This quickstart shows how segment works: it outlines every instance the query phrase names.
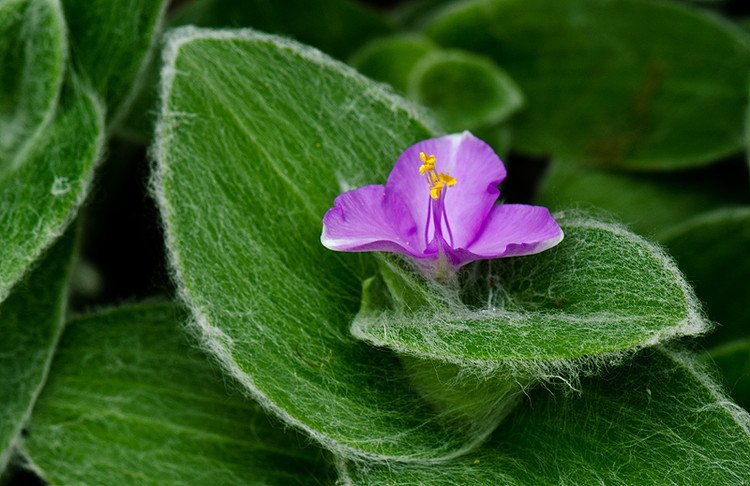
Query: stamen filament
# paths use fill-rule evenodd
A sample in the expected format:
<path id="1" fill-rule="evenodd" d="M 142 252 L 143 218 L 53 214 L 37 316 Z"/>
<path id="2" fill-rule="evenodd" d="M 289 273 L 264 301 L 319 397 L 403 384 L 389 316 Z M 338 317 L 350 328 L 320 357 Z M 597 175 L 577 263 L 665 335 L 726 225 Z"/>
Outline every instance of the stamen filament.
<path id="1" fill-rule="evenodd" d="M 446 197 L 445 193 L 443 193 L 442 198 L 442 213 L 446 228 L 450 240 L 450 244 L 452 248 L 454 244 L 454 242 L 452 232 L 447 216 L 447 212 L 445 209 L 445 197 Z"/>
<path id="2" fill-rule="evenodd" d="M 425 227 L 425 231 L 424 235 L 425 241 L 425 246 L 429 245 L 429 231 L 431 218 L 432 208 L 432 203 L 431 199 L 428 199 L 428 210 L 426 222 Z"/>
<path id="3" fill-rule="evenodd" d="M 420 152 L 419 156 L 422 162 L 419 168 L 419 173 L 424 175 L 429 187 L 429 193 L 427 219 L 424 232 L 425 246 L 430 244 L 429 236 L 430 224 L 432 220 L 433 228 L 433 240 L 438 239 L 443 242 L 442 229 L 443 220 L 445 222 L 445 226 L 451 246 L 455 243 L 445 209 L 445 192 L 447 188 L 456 184 L 456 178 L 442 172 L 438 173 L 435 169 L 436 157 Z"/>

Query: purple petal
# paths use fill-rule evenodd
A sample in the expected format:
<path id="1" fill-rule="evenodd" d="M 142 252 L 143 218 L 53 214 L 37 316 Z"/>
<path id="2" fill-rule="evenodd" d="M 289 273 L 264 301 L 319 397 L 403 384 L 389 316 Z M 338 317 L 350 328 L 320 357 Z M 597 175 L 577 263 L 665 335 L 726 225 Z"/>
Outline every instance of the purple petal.
<path id="1" fill-rule="evenodd" d="M 416 237 L 417 233 L 414 221 L 405 204 L 396 197 L 386 196 L 385 185 L 369 185 L 340 194 L 334 201 L 334 206 L 327 211 L 323 219 L 323 229 L 320 242 L 329 249 L 340 251 L 386 251 L 402 253 L 420 258 L 424 244 L 420 247 Z"/>
<path id="2" fill-rule="evenodd" d="M 406 204 L 414 219 L 419 237 L 423 239 L 428 215 L 429 187 L 424 175 L 419 174 L 420 161 L 419 153 L 434 154 L 436 158 L 435 168 L 437 172 L 443 172 L 456 178 L 457 184 L 447 189 L 445 199 L 445 208 L 454 239 L 451 245 L 455 248 L 464 247 L 476 237 L 499 194 L 497 186 L 506 176 L 506 171 L 502 163 L 490 146 L 467 131 L 462 133 L 425 140 L 410 147 L 399 158 L 387 181 L 387 191 L 397 196 Z M 431 228 L 427 241 L 431 241 L 433 232 Z"/>
<path id="3" fill-rule="evenodd" d="M 500 193 L 498 186 L 506 176 L 506 171 L 502 162 L 489 145 L 467 132 L 456 135 L 458 147 L 453 157 L 446 162 L 454 164 L 438 171 L 443 171 L 457 179 L 456 185 L 447 189 L 445 197 L 445 209 L 454 239 L 452 246 L 456 248 L 465 248 L 474 239 L 482 228 Z"/>
<path id="4" fill-rule="evenodd" d="M 464 249 L 454 250 L 450 256 L 455 265 L 462 265 L 472 260 L 481 259 L 528 255 L 538 253 L 557 245 L 563 238 L 563 232 L 546 207 L 515 204 L 501 204 L 493 207 L 478 237 Z"/>

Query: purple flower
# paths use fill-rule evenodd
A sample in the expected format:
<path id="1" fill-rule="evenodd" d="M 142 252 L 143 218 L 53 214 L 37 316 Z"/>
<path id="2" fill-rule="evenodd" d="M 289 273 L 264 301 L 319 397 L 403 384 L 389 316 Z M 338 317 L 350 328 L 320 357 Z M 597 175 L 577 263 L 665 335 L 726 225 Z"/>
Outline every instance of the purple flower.
<path id="1" fill-rule="evenodd" d="M 424 264 L 447 261 L 456 268 L 474 260 L 534 254 L 553 247 L 563 239 L 563 232 L 545 207 L 517 204 L 495 204 L 500 192 L 497 186 L 506 176 L 505 167 L 491 147 L 468 132 L 421 141 L 408 148 L 398 159 L 385 185 L 369 185 L 340 194 L 323 218 L 322 244 L 331 250 L 357 252 L 362 251 L 381 251 L 405 254 Z"/>

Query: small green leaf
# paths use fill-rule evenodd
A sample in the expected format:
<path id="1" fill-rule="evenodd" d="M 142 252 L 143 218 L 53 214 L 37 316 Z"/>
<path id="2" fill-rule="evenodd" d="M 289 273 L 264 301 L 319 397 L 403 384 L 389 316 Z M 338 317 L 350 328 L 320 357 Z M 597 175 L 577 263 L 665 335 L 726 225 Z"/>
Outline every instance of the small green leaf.
<path id="1" fill-rule="evenodd" d="M 52 0 L 7 0 L 0 3 L 0 180 L 17 167 L 23 157 L 24 147 L 33 146 L 34 135 L 53 117 L 63 79 L 66 42 L 61 10 L 57 2 Z"/>
<path id="2" fill-rule="evenodd" d="M 367 44 L 351 58 L 349 63 L 361 73 L 371 78 L 388 83 L 402 93 L 406 93 L 408 88 L 410 75 L 417 62 L 428 53 L 438 47 L 435 43 L 423 36 L 411 34 L 401 34 L 393 36 L 377 39 Z"/>
<path id="3" fill-rule="evenodd" d="M 506 73 L 487 58 L 458 50 L 442 50 L 436 49 L 421 58 L 415 65 L 410 73 L 407 92 L 410 98 L 428 107 L 433 109 L 440 123 L 449 131 L 471 130 L 485 126 L 498 124 L 520 109 L 523 104 L 523 96 L 515 83 Z"/>
<path id="4" fill-rule="evenodd" d="M 450 422 L 415 392 L 397 357 L 355 340 L 349 333 L 350 322 L 360 304 L 361 280 L 374 272 L 374 262 L 368 254 L 342 254 L 326 250 L 320 243 L 323 215 L 341 190 L 384 181 L 398 155 L 411 144 L 433 135 L 409 104 L 348 68 L 311 49 L 287 40 L 250 31 L 220 31 L 180 29 L 175 33 L 169 49 L 162 111 L 155 154 L 158 161 L 156 188 L 171 260 L 183 296 L 222 363 L 259 401 L 286 421 L 306 431 L 326 446 L 344 455 L 377 458 L 422 459 L 455 455 L 483 439 L 497 422 Z"/>
<path id="5" fill-rule="evenodd" d="M 550 375 L 587 362 L 607 360 L 621 352 L 655 344 L 675 337 L 702 333 L 708 329 L 692 291 L 670 259 L 656 246 L 619 227 L 575 216 L 558 218 L 566 237 L 556 248 L 531 256 L 486 261 L 466 268 L 461 276 L 458 288 L 429 284 L 407 267 L 387 262 L 381 266 L 382 277 L 391 293 L 393 304 L 390 308 L 367 302 L 352 325 L 352 335 L 375 345 L 389 348 L 400 354 L 441 361 L 486 372 L 495 370 L 532 378 Z"/>
<path id="6" fill-rule="evenodd" d="M 489 59 L 472 53 L 454 49 L 446 50 L 440 49 L 430 40 L 422 36 L 407 34 L 378 39 L 367 45 L 351 59 L 351 64 L 361 72 L 374 79 L 388 83 L 414 100 L 431 109 L 443 127 L 450 131 L 475 130 L 491 126 L 495 127 L 519 109 L 523 103 L 523 95 L 510 77 Z"/>
<path id="7" fill-rule="evenodd" d="M 567 161 L 633 169 L 674 169 L 705 164 L 742 149 L 744 120 L 747 103 L 747 74 L 750 67 L 750 43 L 746 34 L 729 22 L 675 2 L 656 2 L 649 0 L 471 0 L 440 11 L 426 27 L 426 33 L 440 44 L 486 54 L 509 72 L 526 96 L 526 110 L 515 120 L 514 147 L 527 153 L 552 156 Z"/>
<path id="8" fill-rule="evenodd" d="M 698 297 L 705 302 L 708 316 L 719 324 L 715 333 L 709 336 L 709 343 L 716 344 L 735 339 L 750 338 L 750 307 L 747 300 L 750 295 L 750 260 L 745 256 L 750 245 L 750 207 L 717 210 L 694 218 L 675 227 L 663 235 L 662 240 L 686 276 L 695 287 Z"/>
<path id="9" fill-rule="evenodd" d="M 43 132 L 37 133 L 16 169 L 0 181 L 0 242 L 0 302 L 6 297 L 11 287 L 41 254 L 62 232 L 75 215 L 88 190 L 94 167 L 103 145 L 103 111 L 92 95 L 71 79 L 64 88 L 54 117 Z"/>
<path id="10" fill-rule="evenodd" d="M 73 64 L 79 74 L 86 79 L 106 103 L 110 122 L 117 121 L 129 95 L 134 92 L 134 84 L 145 67 L 160 29 L 162 16 L 168 2 L 164 0 L 61 0 L 70 32 L 70 47 Z"/>
<path id="11" fill-rule="evenodd" d="M 589 378 L 580 383 L 580 392 L 553 393 L 547 389 L 539 389 L 531 394 L 527 403 L 517 409 L 484 446 L 446 463 L 429 465 L 391 463 L 387 464 L 342 464 L 343 481 L 347 484 L 368 485 L 437 485 L 499 484 L 518 485 L 543 484 L 743 484 L 750 475 L 750 416 L 727 399 L 690 356 L 674 353 L 649 350 L 640 354 L 631 364 L 610 371 L 600 378 Z"/>
<path id="12" fill-rule="evenodd" d="M 52 484 L 111 484 L 126 485 L 157 484 L 257 484 L 262 485 L 311 484 L 310 476 L 322 482 L 331 475 L 318 448 L 301 446 L 303 439 L 295 434 L 285 433 L 260 412 L 258 405 L 227 389 L 228 384 L 184 335 L 179 325 L 186 315 L 173 305 L 155 303 L 123 307 L 76 318 L 69 322 L 53 362 L 48 381 L 34 409 L 22 448 L 35 471 Z"/>
<path id="13" fill-rule="evenodd" d="M 713 362 L 718 368 L 722 375 L 724 384 L 734 400 L 746 410 L 750 410 L 750 339 L 732 341 L 711 349 L 704 354 L 704 359 L 709 362 Z"/>
<path id="14" fill-rule="evenodd" d="M 34 402 L 41 390 L 60 334 L 62 330 L 68 278 L 72 264 L 74 238 L 66 236 L 51 248 L 35 269 L 18 284 L 11 295 L 0 306 L 0 394 L 3 398 L 0 402 L 0 471 L 1 475 L 28 419 Z"/>
<path id="15" fill-rule="evenodd" d="M 726 177 L 733 171 L 728 167 L 718 167 L 712 175 L 705 170 L 663 174 L 632 174 L 578 167 L 568 163 L 555 161 L 543 180 L 536 202 L 555 210 L 575 208 L 595 208 L 602 209 L 613 215 L 640 234 L 657 239 L 666 230 L 709 209 L 746 203 L 748 199 L 748 188 L 744 177 Z"/>

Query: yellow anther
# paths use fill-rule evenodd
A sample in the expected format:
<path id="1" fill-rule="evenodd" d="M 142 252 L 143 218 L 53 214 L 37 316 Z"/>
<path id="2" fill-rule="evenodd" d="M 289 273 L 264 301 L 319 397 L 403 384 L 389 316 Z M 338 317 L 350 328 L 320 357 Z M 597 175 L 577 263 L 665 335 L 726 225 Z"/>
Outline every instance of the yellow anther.
<path id="1" fill-rule="evenodd" d="M 419 169 L 420 174 L 424 174 L 424 173 L 429 171 L 433 171 L 435 168 L 436 157 L 433 155 L 427 155 L 423 152 L 420 152 L 420 157 L 422 164 Z"/>
<path id="2" fill-rule="evenodd" d="M 440 182 L 441 182 L 448 186 L 452 186 L 456 185 L 457 179 L 444 173 L 440 173 L 438 177 Z"/>
<path id="3" fill-rule="evenodd" d="M 443 186 L 442 182 L 438 181 L 430 188 L 430 193 L 431 197 L 435 200 L 439 199 Z"/>
<path id="4" fill-rule="evenodd" d="M 448 186 L 448 187 L 456 185 L 457 179 L 442 172 L 436 175 L 433 171 L 431 173 L 432 184 L 430 188 L 430 194 L 432 198 L 436 200 L 439 198 L 444 187 Z"/>

